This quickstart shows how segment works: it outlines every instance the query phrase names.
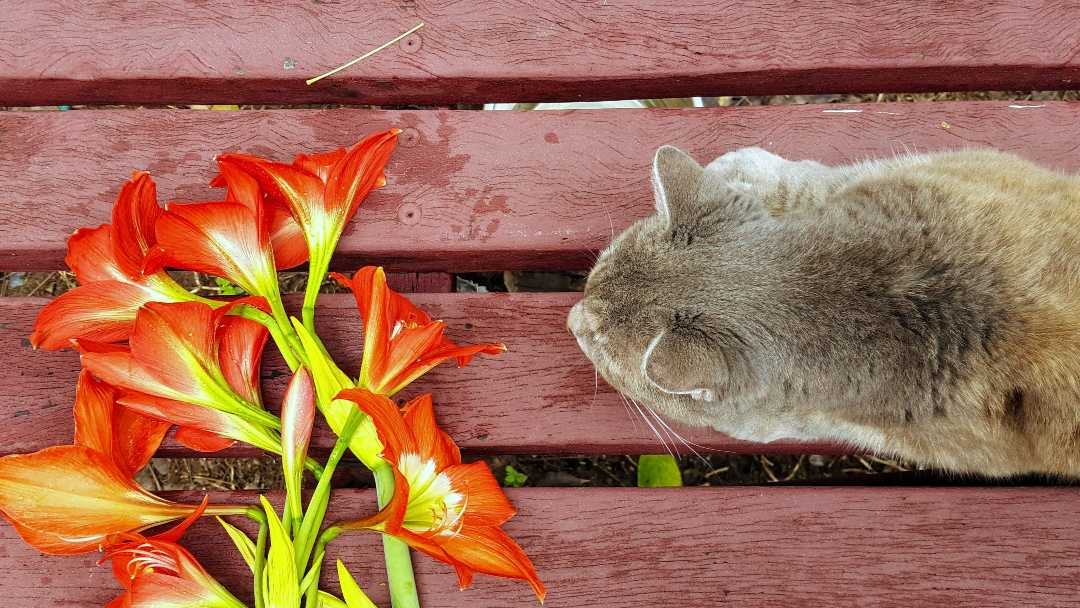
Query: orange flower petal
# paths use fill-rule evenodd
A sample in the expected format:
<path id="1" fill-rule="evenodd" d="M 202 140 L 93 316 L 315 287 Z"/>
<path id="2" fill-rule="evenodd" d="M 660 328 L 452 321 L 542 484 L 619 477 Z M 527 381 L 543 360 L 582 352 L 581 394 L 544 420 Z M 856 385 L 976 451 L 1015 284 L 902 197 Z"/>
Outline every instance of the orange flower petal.
<path id="1" fill-rule="evenodd" d="M 345 156 L 347 152 L 345 148 L 338 148 L 338 149 L 326 152 L 307 155 L 303 154 L 297 155 L 294 159 L 292 165 L 316 176 L 325 183 L 329 177 L 332 170 Z"/>
<path id="2" fill-rule="evenodd" d="M 302 229 L 293 217 L 287 205 L 279 199 L 265 199 L 257 181 L 234 164 L 221 163 L 219 176 L 211 182 L 211 186 L 223 186 L 227 188 L 226 200 L 243 204 L 260 218 L 260 231 L 269 235 L 276 266 L 279 270 L 295 267 L 307 261 L 308 252 Z"/>
<path id="3" fill-rule="evenodd" d="M 127 607 L 148 608 L 190 608 L 194 606 L 205 608 L 244 608 L 243 604 L 207 573 L 190 552 L 164 535 L 160 535 L 149 538 L 135 535 L 119 546 L 110 548 L 107 558 L 113 560 L 114 577 L 128 590 L 110 604 Z"/>
<path id="4" fill-rule="evenodd" d="M 378 376 L 372 378 L 372 390 L 385 394 L 394 394 L 409 382 L 402 382 L 402 379 L 418 377 L 435 365 L 431 365 L 419 373 L 415 371 L 416 365 L 442 338 L 444 330 L 444 323 L 437 321 L 420 327 L 399 329 L 378 369 Z"/>
<path id="5" fill-rule="evenodd" d="M 443 471 L 450 479 L 455 490 L 465 495 L 466 507 L 463 518 L 465 525 L 488 526 L 500 526 L 516 514 L 516 510 L 506 497 L 504 492 L 484 461 L 476 461 L 471 463 L 452 466 Z"/>
<path id="6" fill-rule="evenodd" d="M 402 526 L 407 511 L 410 488 L 407 479 L 394 467 L 394 473 L 395 479 L 394 494 L 389 502 L 375 514 L 365 518 L 340 524 L 344 530 L 372 530 L 400 537 L 404 534 L 412 534 Z"/>
<path id="7" fill-rule="evenodd" d="M 258 223 L 258 216 L 244 204 L 227 202 L 169 205 L 156 224 L 157 244 L 147 258 L 144 267 L 144 272 L 156 272 L 166 267 L 197 271 L 229 279 L 250 293 L 262 294 L 268 284 L 276 286 L 276 275 L 272 250 Z"/>
<path id="8" fill-rule="evenodd" d="M 150 301 L 154 293 L 133 284 L 116 281 L 100 281 L 77 287 L 60 295 L 41 310 L 35 322 L 30 341 L 35 348 L 54 350 L 72 347 L 72 339 L 80 338 L 103 342 L 122 341 L 128 339 L 133 328 L 137 310 L 142 305 Z"/>
<path id="9" fill-rule="evenodd" d="M 261 360 L 269 334 L 268 330 L 258 322 L 237 316 L 225 316 L 221 319 L 218 331 L 218 357 L 221 370 L 227 382 L 236 393 L 252 404 L 261 404 L 261 396 L 259 387 Z"/>
<path id="10" fill-rule="evenodd" d="M 399 129 L 390 130 L 371 134 L 355 145 L 337 162 L 332 166 L 326 178 L 326 193 L 324 200 L 327 206 L 326 212 L 343 215 L 342 224 L 351 219 L 363 198 L 373 189 L 383 183 L 383 170 L 396 146 Z"/>
<path id="11" fill-rule="evenodd" d="M 412 435 L 406 426 L 400 412 L 394 402 L 383 395 L 372 393 L 364 389 L 355 388 L 341 391 L 336 398 L 352 401 L 363 412 L 371 417 L 379 437 L 384 447 L 383 458 L 396 466 L 398 457 L 405 452 L 416 452 L 417 448 L 413 440 Z"/>
<path id="12" fill-rule="evenodd" d="M 294 218 L 305 232 L 310 243 L 313 235 L 307 233 L 315 215 L 321 211 L 324 184 L 316 175 L 289 165 L 265 160 L 257 157 L 239 154 L 225 154 L 218 157 L 219 166 L 230 165 L 246 173 L 256 180 L 269 197 L 284 202 L 288 207 Z"/>
<path id="13" fill-rule="evenodd" d="M 503 344 L 477 344 L 458 347 L 451 344 L 450 347 L 440 348 L 428 351 L 419 359 L 397 376 L 384 382 L 381 388 L 388 394 L 395 394 L 438 365 L 450 359 L 456 359 L 458 367 L 466 365 L 475 354 L 500 354 L 507 349 Z"/>
<path id="14" fill-rule="evenodd" d="M 174 436 L 175 440 L 179 443 L 193 450 L 206 453 L 211 453 L 220 451 L 232 446 L 237 442 L 233 439 L 222 436 L 216 433 L 192 427 L 183 426 L 178 428 Z"/>
<path id="15" fill-rule="evenodd" d="M 518 544 L 498 527 L 486 526 L 465 525 L 441 545 L 447 554 L 458 564 L 474 572 L 510 578 L 526 580 L 532 587 L 538 599 L 542 602 L 546 594 L 546 590 L 539 578 L 532 563 Z"/>
<path id="16" fill-rule="evenodd" d="M 145 528 L 186 516 L 193 511 L 194 507 L 171 503 L 149 494 L 118 469 L 108 456 L 84 446 L 56 446 L 31 454 L 0 457 L 0 510 L 27 542 L 43 552 L 54 554 L 73 554 L 95 550 L 111 535 Z"/>
<path id="17" fill-rule="evenodd" d="M 122 473 L 131 477 L 146 465 L 156 451 L 170 427 L 169 423 L 147 417 L 117 404 L 115 390 L 110 386 L 94 379 L 90 373 L 85 370 L 80 374 L 76 390 L 76 401 L 74 409 L 75 427 L 74 443 L 96 450 L 110 457 Z"/>
<path id="18" fill-rule="evenodd" d="M 79 339 L 75 342 L 80 353 L 83 366 L 96 377 L 115 387 L 130 390 L 134 387 L 160 395 L 182 398 L 183 394 L 164 384 L 150 374 L 135 360 L 130 351 L 130 347 Z"/>
<path id="19" fill-rule="evenodd" d="M 255 441 L 253 434 L 255 427 L 235 416 L 212 408 L 160 397 L 135 391 L 125 391 L 117 402 L 145 416 L 172 423 L 181 427 L 177 432 L 177 440 L 194 449 L 207 452 L 218 451 L 230 446 L 233 439 L 250 443 Z"/>
<path id="20" fill-rule="evenodd" d="M 127 282 L 131 279 L 120 269 L 113 255 L 111 225 L 105 224 L 95 228 L 79 228 L 67 241 L 68 251 L 64 261 L 75 274 L 78 284 L 83 285 L 98 281 L 115 280 Z"/>
<path id="21" fill-rule="evenodd" d="M 125 183 L 113 207 L 111 228 L 112 234 L 113 257 L 118 268 L 132 280 L 137 280 L 141 277 L 144 258 L 155 243 L 154 227 L 162 212 L 156 200 L 156 186 L 147 172 L 136 172 L 130 181 Z"/>
<path id="22" fill-rule="evenodd" d="M 339 274 L 331 274 L 337 281 L 352 290 L 361 315 L 364 332 L 364 346 L 359 384 L 370 390 L 392 396 L 437 365 L 449 359 L 456 359 L 460 367 L 467 364 L 472 356 L 480 353 L 495 354 L 505 352 L 505 346 L 498 344 L 484 344 L 457 346 L 443 335 L 443 322 L 431 320 L 430 316 L 387 286 L 384 271 L 377 267 L 363 267 L 349 279 Z"/>
<path id="23" fill-rule="evenodd" d="M 205 395 L 207 390 L 205 377 L 207 369 L 218 367 L 215 339 L 214 310 L 201 303 L 188 302 L 167 304 L 151 302 L 140 308 L 130 340 L 131 350 L 140 367 L 160 384 L 184 395 Z M 107 379 L 112 384 L 135 390 L 145 390 L 135 386 L 127 385 Z"/>
<path id="24" fill-rule="evenodd" d="M 459 448 L 453 441 L 436 423 L 432 398 L 430 394 L 423 394 L 413 399 L 403 407 L 402 418 L 414 440 L 417 452 L 422 459 L 435 461 L 437 470 L 442 470 L 461 463 L 461 457 Z"/>

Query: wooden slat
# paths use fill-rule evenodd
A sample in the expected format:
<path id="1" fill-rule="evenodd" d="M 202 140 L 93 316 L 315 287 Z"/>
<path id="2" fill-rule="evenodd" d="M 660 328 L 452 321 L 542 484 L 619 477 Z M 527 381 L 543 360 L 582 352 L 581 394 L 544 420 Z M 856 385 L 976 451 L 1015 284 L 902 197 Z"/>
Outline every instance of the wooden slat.
<path id="1" fill-rule="evenodd" d="M 832 163 L 898 153 L 984 145 L 999 147 L 1061 169 L 1080 169 L 1080 104 L 984 102 L 763 107 L 704 110 L 616 110 L 520 113 L 498 112 L 315 110 L 218 112 L 162 111 L 0 112 L 0 270 L 55 269 L 62 265 L 65 238 L 77 227 L 106 221 L 112 200 L 131 169 L 148 169 L 159 179 L 161 196 L 188 200 L 221 195 L 205 186 L 213 174 L 212 156 L 224 150 L 237 150 L 286 159 L 296 152 L 352 143 L 371 129 L 403 126 L 402 143 L 388 170 L 390 184 L 367 200 L 342 240 L 336 265 L 347 268 L 375 261 L 397 269 L 442 271 L 585 268 L 613 233 L 652 210 L 648 171 L 654 149 L 667 142 L 686 148 L 704 161 L 734 148 L 756 144 L 791 158 L 813 158 Z"/>
<path id="2" fill-rule="evenodd" d="M 509 492 L 521 513 L 505 527 L 530 553 L 549 590 L 547 608 L 638 608 L 644 606 L 735 606 L 742 608 L 797 606 L 809 608 L 947 606 L 958 608 L 1068 607 L 1080 604 L 1080 490 L 1060 488 L 687 488 L 673 491 L 626 489 L 525 489 Z M 94 566 L 95 557 L 61 558 L 41 556 L 22 544 L 8 525 L 0 528 L 0 567 L 5 573 L 5 607 L 18 608 L 61 605 L 70 608 L 98 608 L 117 593 L 109 572 Z M 478 575 L 473 590 L 458 593 L 451 569 L 422 556 L 414 558 L 424 608 L 461 608 L 479 606 L 536 606 L 525 584 Z M 208 569 L 240 594 L 250 590 L 249 574 L 216 524 L 202 521 L 189 534 L 188 541 Z M 341 556 L 380 606 L 388 606 L 376 536 L 368 534 L 342 537 L 331 546 L 332 557 Z M 356 517 L 370 512 L 374 499 L 370 492 L 342 491 L 333 503 L 340 517 Z"/>
<path id="3" fill-rule="evenodd" d="M 427 273 L 390 273 L 387 277 L 387 283 L 394 290 L 405 293 L 445 293 L 454 291 L 454 280 L 453 275 L 448 273 L 429 272 Z"/>
<path id="4" fill-rule="evenodd" d="M 503 341 L 510 350 L 499 357 L 478 357 L 469 367 L 459 370 L 449 363 L 434 370 L 404 394 L 410 396 L 429 391 L 435 395 L 439 416 L 447 431 L 469 451 L 484 453 L 653 453 L 665 450 L 641 420 L 632 420 L 621 399 L 595 373 L 565 327 L 566 310 L 581 296 L 571 294 L 415 294 L 410 298 L 434 316 L 446 320 L 451 338 L 466 342 Z M 0 383 L 6 387 L 0 394 L 0 453 L 31 452 L 53 444 L 70 443 L 73 431 L 71 413 L 79 362 L 76 353 L 33 351 L 26 340 L 38 309 L 48 300 L 37 298 L 1 298 L 0 309 Z M 355 375 L 362 346 L 359 320 L 352 295 L 342 294 L 320 298 L 318 325 L 327 346 L 346 370 Z M 762 446 L 734 441 L 716 433 L 681 429 L 690 441 L 715 450 L 762 453 L 833 453 L 835 447 L 785 443 Z M 289 376 L 285 364 L 272 352 L 263 368 L 266 403 L 275 410 Z M 329 450 L 334 438 L 321 432 L 313 439 L 316 449 Z M 163 448 L 163 455 L 191 455 L 172 443 Z M 251 454 L 250 449 L 236 448 L 222 454 Z"/>
<path id="5" fill-rule="evenodd" d="M 1080 81 L 1080 62 L 1074 26 L 1080 19 L 1080 6 L 1067 0 L 955 0 L 931 5 L 880 0 L 844 0 L 827 4 L 789 0 L 737 2 L 639 0 L 628 2 L 538 2 L 496 0 L 403 2 L 291 3 L 251 0 L 220 5 L 192 1 L 172 3 L 38 2 L 31 6 L 10 0 L 0 3 L 0 105 L 91 103 L 433 103 L 599 99 L 820 92 L 1070 88 Z M 421 20 L 429 25 L 391 49 L 313 87 L 303 82 L 396 36 Z"/>

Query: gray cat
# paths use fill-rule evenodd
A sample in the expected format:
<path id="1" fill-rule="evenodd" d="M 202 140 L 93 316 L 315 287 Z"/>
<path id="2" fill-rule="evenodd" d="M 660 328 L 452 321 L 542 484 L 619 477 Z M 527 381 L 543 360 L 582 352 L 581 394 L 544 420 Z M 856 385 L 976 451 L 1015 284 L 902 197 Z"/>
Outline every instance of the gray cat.
<path id="1" fill-rule="evenodd" d="M 1001 475 L 1034 472 L 1080 475 L 1080 179 L 1046 170 L 1011 155 L 989 151 L 959 151 L 832 167 L 809 161 L 792 162 L 755 147 L 727 153 L 704 168 L 678 149 L 664 146 L 656 154 L 653 171 L 657 213 L 630 226 L 603 251 L 587 282 L 584 299 L 572 308 L 568 323 L 584 351 L 611 386 L 676 421 L 713 428 L 740 439 L 763 442 L 784 438 L 836 441 L 949 470 Z"/>

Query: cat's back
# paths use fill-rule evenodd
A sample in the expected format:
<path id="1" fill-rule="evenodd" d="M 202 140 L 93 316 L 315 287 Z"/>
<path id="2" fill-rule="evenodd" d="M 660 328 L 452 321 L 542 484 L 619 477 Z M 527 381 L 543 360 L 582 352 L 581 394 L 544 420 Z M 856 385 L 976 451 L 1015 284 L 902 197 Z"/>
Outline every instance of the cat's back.
<path id="1" fill-rule="evenodd" d="M 885 240 L 893 251 L 905 252 L 899 263 L 910 262 L 918 278 L 936 264 L 956 269 L 942 293 L 965 294 L 950 305 L 965 312 L 980 311 L 978 301 L 990 303 L 997 334 L 972 387 L 983 387 L 969 394 L 985 395 L 972 403 L 975 427 L 989 423 L 1007 435 L 1015 428 L 1022 436 L 1002 443 L 1017 449 L 1016 459 L 1032 458 L 1059 471 L 1077 470 L 1080 460 L 1080 412 L 1080 178 L 1043 168 L 1012 155 L 982 149 L 901 158 L 852 168 L 856 174 L 827 201 L 833 217 L 842 217 Z M 945 421 L 910 431 L 914 438 L 927 431 L 934 438 L 937 426 L 952 424 Z M 914 292 L 920 291 L 920 279 L 905 283 Z M 985 436 L 971 445 L 989 445 Z M 957 328 L 942 327 L 941 337 Z M 1033 454 L 1016 446 L 1032 445 Z M 1046 449 L 1057 445 L 1063 452 Z"/>

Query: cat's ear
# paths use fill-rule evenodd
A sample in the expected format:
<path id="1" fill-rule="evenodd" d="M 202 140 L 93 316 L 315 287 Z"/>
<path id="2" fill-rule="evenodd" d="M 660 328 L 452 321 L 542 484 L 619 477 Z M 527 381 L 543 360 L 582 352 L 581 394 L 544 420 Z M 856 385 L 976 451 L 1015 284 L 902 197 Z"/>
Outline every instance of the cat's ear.
<path id="1" fill-rule="evenodd" d="M 681 215 L 682 211 L 694 203 L 704 170 L 694 159 L 684 152 L 673 146 L 666 145 L 659 148 L 654 156 L 652 178 L 657 212 L 671 224 Z"/>
<path id="2" fill-rule="evenodd" d="M 671 229 L 676 241 L 691 241 L 696 236 L 710 234 L 722 224 L 737 224 L 768 216 L 763 203 L 749 183 L 731 181 L 721 173 L 704 170 L 690 155 L 672 146 L 663 146 L 656 151 L 653 167 L 653 180 L 657 211 Z"/>
<path id="3" fill-rule="evenodd" d="M 697 341 L 669 330 L 663 330 L 652 339 L 644 352 L 640 365 L 640 371 L 647 383 L 664 393 L 676 395 L 687 395 L 696 400 L 713 401 L 717 400 L 717 388 L 727 375 L 726 365 L 721 354 L 713 352 Z"/>

